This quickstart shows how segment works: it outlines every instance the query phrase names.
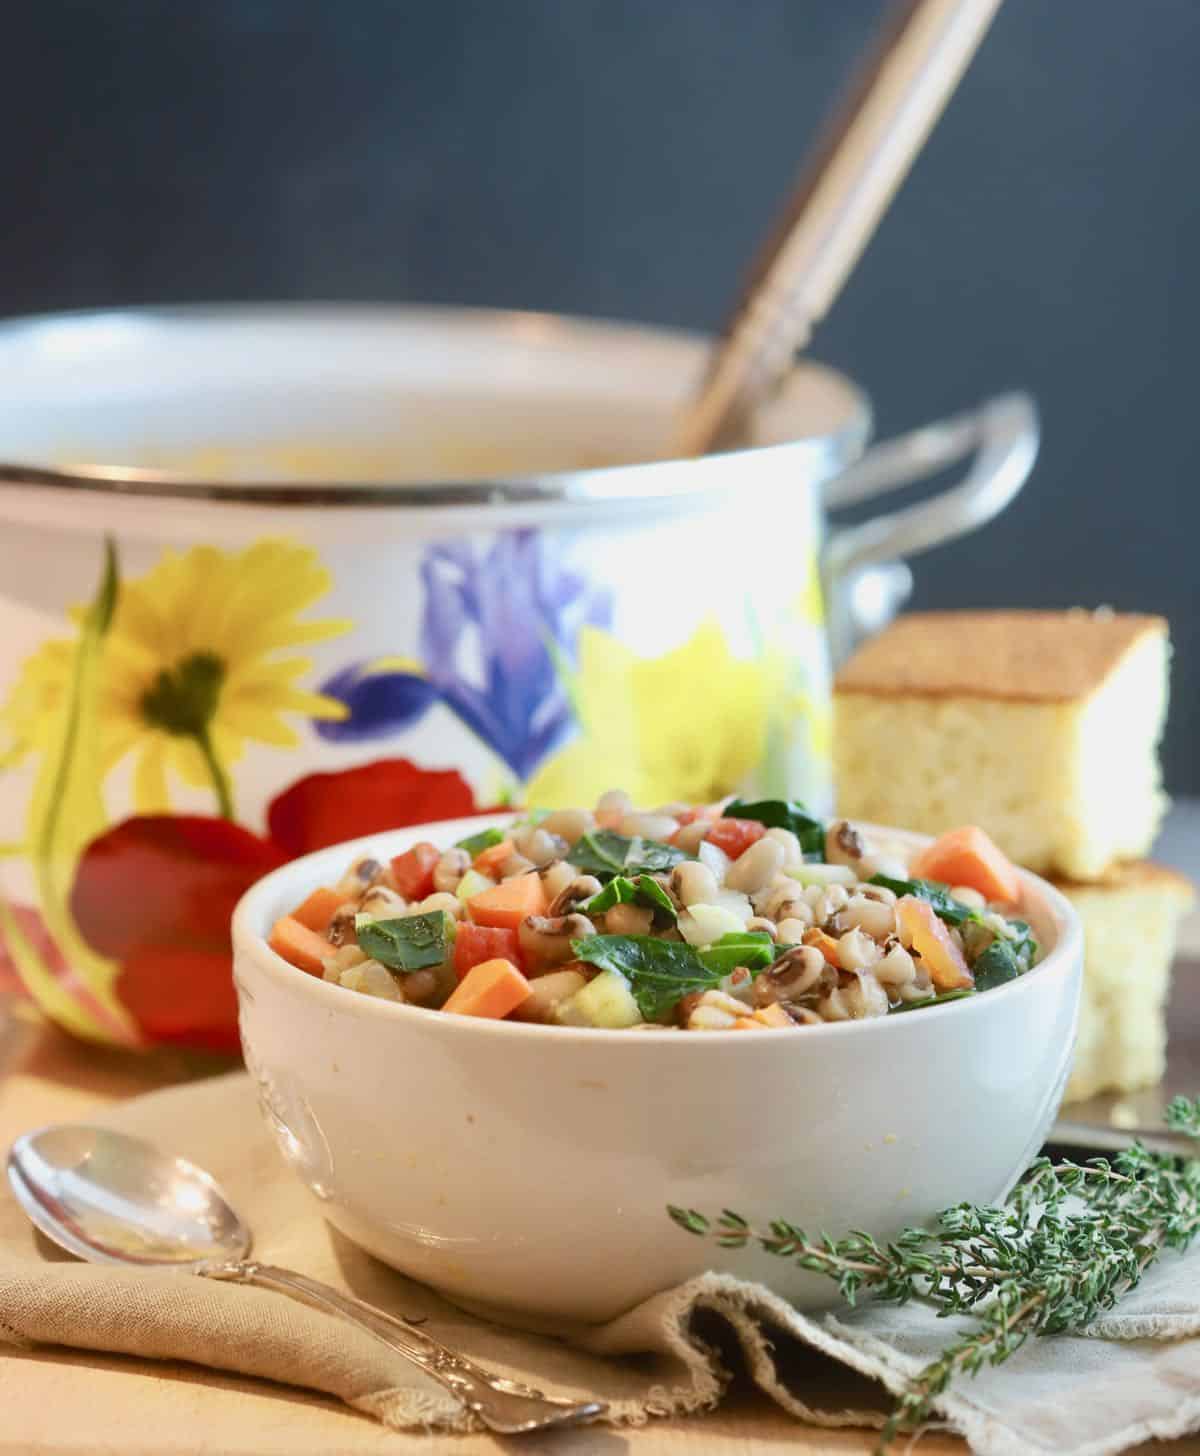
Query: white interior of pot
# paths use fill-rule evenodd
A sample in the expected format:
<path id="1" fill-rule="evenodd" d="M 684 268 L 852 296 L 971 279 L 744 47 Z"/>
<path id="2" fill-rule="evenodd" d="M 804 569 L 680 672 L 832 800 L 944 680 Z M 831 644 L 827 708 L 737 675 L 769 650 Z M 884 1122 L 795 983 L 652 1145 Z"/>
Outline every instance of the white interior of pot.
<path id="1" fill-rule="evenodd" d="M 664 458 L 674 417 L 705 361 L 705 340 L 684 334 L 530 314 L 324 305 L 144 310 L 50 316 L 0 325 L 0 460 L 43 467 L 112 466 L 159 470 L 204 480 L 393 483 L 531 475 Z M 755 444 L 818 438 L 853 428 L 865 418 L 865 403 L 853 385 L 833 371 L 808 362 L 797 368 L 756 432 Z"/>

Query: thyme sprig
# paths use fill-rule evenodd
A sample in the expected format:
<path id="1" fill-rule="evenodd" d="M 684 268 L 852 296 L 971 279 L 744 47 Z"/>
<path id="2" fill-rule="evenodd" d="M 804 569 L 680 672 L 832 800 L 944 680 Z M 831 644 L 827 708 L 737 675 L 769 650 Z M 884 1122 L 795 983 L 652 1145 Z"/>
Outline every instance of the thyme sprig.
<path id="1" fill-rule="evenodd" d="M 957 1376 L 971 1376 L 1012 1356 L 1030 1336 L 1082 1330 L 1132 1289 L 1164 1249 L 1184 1250 L 1200 1230 L 1200 1159 L 1153 1152 L 1136 1142 L 1110 1160 L 1099 1158 L 1080 1164 L 1037 1159 L 1002 1207 L 958 1205 L 941 1212 L 933 1229 L 907 1229 L 885 1245 L 859 1230 L 838 1239 L 810 1233 L 780 1218 L 760 1229 L 729 1209 L 712 1220 L 695 1210 L 670 1207 L 669 1214 L 682 1229 L 732 1249 L 753 1245 L 834 1281 L 846 1302 L 854 1304 L 861 1293 L 896 1304 L 919 1299 L 943 1315 L 970 1315 L 976 1324 L 915 1376 L 882 1430 L 878 1451 L 886 1452 L 897 1434 L 929 1420 L 935 1401 Z M 1176 1132 L 1200 1140 L 1200 1099 L 1174 1098 L 1164 1120 Z"/>

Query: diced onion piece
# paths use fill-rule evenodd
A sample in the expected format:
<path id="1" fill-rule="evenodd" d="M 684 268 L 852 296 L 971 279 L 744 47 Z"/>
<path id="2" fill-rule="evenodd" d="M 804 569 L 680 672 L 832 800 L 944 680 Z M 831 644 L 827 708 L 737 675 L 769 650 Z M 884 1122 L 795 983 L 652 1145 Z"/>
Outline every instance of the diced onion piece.
<path id="1" fill-rule="evenodd" d="M 726 934 L 744 932 L 746 921 L 722 905 L 710 904 L 696 904 L 679 916 L 678 927 L 686 942 L 695 947 L 704 947 L 712 944 Z"/>
<path id="2" fill-rule="evenodd" d="M 837 884 L 849 887 L 857 882 L 858 876 L 856 870 L 849 866 L 820 863 L 807 863 L 790 867 L 784 872 L 805 886 L 827 886 Z"/>
<path id="3" fill-rule="evenodd" d="M 738 918 L 740 922 L 738 929 L 744 930 L 747 922 L 754 916 L 754 909 L 749 897 L 742 893 L 737 891 L 723 889 L 718 891 L 716 898 L 710 903 L 727 911 Z"/>
<path id="4" fill-rule="evenodd" d="M 710 869 L 719 884 L 722 883 L 731 863 L 729 857 L 716 845 L 704 839 L 699 845 L 697 851 L 697 858 Z"/>
<path id="5" fill-rule="evenodd" d="M 473 896 L 495 886 L 496 881 L 474 869 L 470 868 L 466 871 L 455 890 L 456 895 L 459 900 L 465 903 Z"/>
<path id="6" fill-rule="evenodd" d="M 602 972 L 578 991 L 556 1006 L 554 1016 L 558 1024 L 609 1029 L 622 1029 L 639 1024 L 643 1018 L 625 977 L 615 970 L 609 969 Z"/>

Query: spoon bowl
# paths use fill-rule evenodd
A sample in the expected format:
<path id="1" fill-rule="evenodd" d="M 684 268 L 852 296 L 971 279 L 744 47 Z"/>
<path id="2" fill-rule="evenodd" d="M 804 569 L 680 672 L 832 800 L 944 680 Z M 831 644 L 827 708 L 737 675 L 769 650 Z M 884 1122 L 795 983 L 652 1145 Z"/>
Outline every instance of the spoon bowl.
<path id="1" fill-rule="evenodd" d="M 55 1244 L 88 1261 L 115 1264 L 174 1265 L 194 1272 L 208 1263 L 242 1259 L 251 1251 L 252 1235 L 209 1174 L 184 1159 L 166 1155 L 142 1140 L 91 1125 L 50 1126 L 24 1135 L 13 1144 L 8 1157 L 8 1175 L 15 1197 L 36 1227 Z"/>
<path id="2" fill-rule="evenodd" d="M 349 1321 L 436 1379 L 494 1432 L 513 1436 L 593 1420 L 607 1409 L 605 1403 L 552 1396 L 493 1373 L 450 1350 L 408 1322 L 296 1272 L 247 1260 L 252 1234 L 209 1174 L 187 1160 L 161 1152 L 148 1142 L 108 1129 L 84 1125 L 57 1125 L 26 1133 L 11 1146 L 6 1169 L 14 1196 L 35 1227 L 57 1245 L 85 1261 L 111 1265 L 170 1266 L 205 1278 L 258 1285 L 290 1296 Z"/>

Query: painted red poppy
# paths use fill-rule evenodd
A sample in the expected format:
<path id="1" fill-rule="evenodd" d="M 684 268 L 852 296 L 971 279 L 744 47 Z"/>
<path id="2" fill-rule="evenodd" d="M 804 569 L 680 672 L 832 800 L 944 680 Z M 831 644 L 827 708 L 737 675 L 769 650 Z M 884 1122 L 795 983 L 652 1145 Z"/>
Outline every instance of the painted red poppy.
<path id="1" fill-rule="evenodd" d="M 126 820 L 89 844 L 78 866 L 70 903 L 82 936 L 98 951 L 121 964 L 115 990 L 148 1041 L 232 1054 L 238 1051 L 236 995 L 233 988 L 229 922 L 238 899 L 256 880 L 289 859 L 347 839 L 432 820 L 461 817 L 481 812 L 466 781 L 454 770 L 424 770 L 404 759 L 388 759 L 344 771 L 307 776 L 274 800 L 268 809 L 269 839 L 224 820 L 198 816 L 144 816 Z"/>
<path id="2" fill-rule="evenodd" d="M 236 1002 L 232 985 L 229 922 L 235 904 L 249 886 L 288 857 L 273 844 L 228 821 L 195 816 L 151 816 L 129 819 L 91 842 L 80 861 L 70 904 L 81 933 L 97 951 L 121 963 L 116 992 L 149 1040 L 210 1050 L 238 1052 Z"/>
<path id="3" fill-rule="evenodd" d="M 348 839 L 424 822 L 469 816 L 481 812 L 466 781 L 454 770 L 425 770 L 405 759 L 385 759 L 340 772 L 314 774 L 302 779 L 274 800 L 267 815 L 271 838 L 293 858 Z"/>

